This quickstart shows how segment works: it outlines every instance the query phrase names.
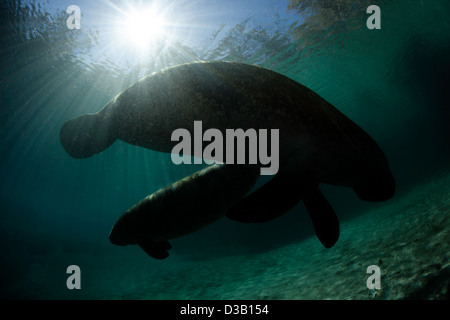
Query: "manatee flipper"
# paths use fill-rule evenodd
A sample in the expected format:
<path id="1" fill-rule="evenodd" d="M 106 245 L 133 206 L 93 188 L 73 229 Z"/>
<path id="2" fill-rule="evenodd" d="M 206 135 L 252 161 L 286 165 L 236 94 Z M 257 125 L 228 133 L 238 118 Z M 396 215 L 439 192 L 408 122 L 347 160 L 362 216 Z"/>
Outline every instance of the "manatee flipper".
<path id="1" fill-rule="evenodd" d="M 334 210 L 329 203 L 320 190 L 317 188 L 312 188 L 307 191 L 304 196 L 303 202 L 312 220 L 317 237 L 326 248 L 331 248 L 337 241 L 339 237 L 339 222 Z"/>
<path id="2" fill-rule="evenodd" d="M 227 211 L 226 215 L 229 219 L 245 223 L 260 223 L 269 221 L 278 217 L 285 213 L 302 200 L 303 196 L 302 192 L 293 183 L 297 181 L 297 177 L 289 174 L 278 174 L 258 189 L 238 202 L 231 208 Z"/>
<path id="3" fill-rule="evenodd" d="M 339 237 L 339 222 L 334 210 L 318 188 L 316 183 L 310 182 L 314 180 L 306 173 L 300 173 L 298 174 L 278 174 L 267 183 L 260 188 L 241 200 L 232 207 L 226 214 L 229 219 L 245 223 L 260 223 L 269 221 L 280 216 L 292 208 L 302 200 L 312 220 L 317 237 L 326 248 L 332 247 L 337 241 Z M 298 181 L 303 181 L 300 185 Z"/>
<path id="4" fill-rule="evenodd" d="M 171 249 L 172 247 L 168 241 L 152 241 L 143 237 L 138 239 L 138 245 L 150 256 L 156 259 L 160 259 L 161 260 L 166 258 L 170 255 L 167 251 Z"/>

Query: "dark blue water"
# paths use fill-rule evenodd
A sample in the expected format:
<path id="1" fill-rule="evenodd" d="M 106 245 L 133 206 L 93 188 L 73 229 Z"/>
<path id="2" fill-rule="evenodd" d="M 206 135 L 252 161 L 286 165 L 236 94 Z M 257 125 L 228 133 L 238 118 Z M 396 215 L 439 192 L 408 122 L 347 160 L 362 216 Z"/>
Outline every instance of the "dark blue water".
<path id="1" fill-rule="evenodd" d="M 340 6 L 321 6 L 321 2 L 304 1 L 306 13 L 301 14 L 300 1 L 165 1 L 160 3 L 159 14 L 167 19 L 163 35 L 157 39 L 146 39 L 153 45 L 144 49 L 115 32 L 129 7 L 139 4 L 125 1 L 78 1 L 82 14 L 81 29 L 67 29 L 67 1 L 35 2 L 6 0 L 1 2 L 0 97 L 0 240 L 2 256 L 0 269 L 1 297 L 6 299 L 87 298 L 108 298 L 108 289 L 124 271 L 119 259 L 135 259 L 135 265 L 164 270 L 167 265 L 174 271 L 180 258 L 202 266 L 202 261 L 238 255 L 251 259 L 255 254 L 301 241 L 314 235 L 312 225 L 304 208 L 300 205 L 282 217 L 266 224 L 244 225 L 224 219 L 198 233 L 173 241 L 174 247 L 168 260 L 158 264 L 136 248 L 118 248 L 108 242 L 109 231 L 120 214 L 147 195 L 196 171 L 201 167 L 173 165 L 170 155 L 132 146 L 119 141 L 103 152 L 91 158 L 80 160 L 70 158 L 59 143 L 59 130 L 66 121 L 83 114 L 96 112 L 115 95 L 146 74 L 177 64 L 202 60 L 221 60 L 251 63 L 275 70 L 311 88 L 363 128 L 375 139 L 386 154 L 397 183 L 397 195 L 406 194 L 413 186 L 450 165 L 450 109 L 448 94 L 450 85 L 450 3 L 445 0 L 422 1 L 410 0 L 386 1 L 340 1 Z M 322 189 L 333 205 L 341 221 L 357 216 L 368 209 L 382 206 L 358 200 L 352 190 L 324 185 Z M 70 296 L 65 285 L 67 266 L 81 263 L 86 285 L 76 296 Z M 382 30 L 367 30 L 365 10 L 370 3 L 377 3 L 381 9 Z M 88 286 L 96 282 L 88 270 L 104 267 L 105 285 Z M 182 271 L 163 276 L 182 279 Z M 129 295 L 122 298 L 153 298 L 149 296 Z M 137 269 L 133 276 L 140 279 L 142 271 Z M 201 279 L 198 286 L 206 285 L 209 279 Z"/>

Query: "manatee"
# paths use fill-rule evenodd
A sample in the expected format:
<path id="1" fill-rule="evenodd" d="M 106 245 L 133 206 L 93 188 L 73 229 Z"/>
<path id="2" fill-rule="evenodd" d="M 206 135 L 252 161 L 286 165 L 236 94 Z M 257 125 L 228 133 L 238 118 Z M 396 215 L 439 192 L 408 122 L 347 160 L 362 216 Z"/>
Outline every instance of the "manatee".
<path id="1" fill-rule="evenodd" d="M 138 244 L 147 254 L 156 259 L 163 259 L 169 256 L 168 251 L 171 247 L 168 240 L 183 236 L 201 229 L 224 216 L 228 209 L 248 192 L 255 183 L 259 176 L 259 167 L 239 165 L 214 164 L 151 194 L 129 209 L 117 220 L 110 233 L 110 240 L 113 244 L 120 245 Z"/>
<path id="2" fill-rule="evenodd" d="M 130 144 L 158 151 L 170 153 L 178 141 L 171 141 L 171 133 L 178 128 L 187 129 L 193 135 L 194 120 L 202 121 L 203 130 L 214 128 L 223 132 L 227 129 L 279 129 L 279 171 L 268 183 L 235 203 L 227 211 L 226 216 L 231 219 L 247 223 L 256 223 L 271 220 L 285 213 L 299 202 L 303 202 L 312 219 L 316 233 L 323 245 L 328 248 L 335 244 L 339 236 L 339 221 L 333 209 L 319 189 L 321 183 L 353 188 L 358 197 L 367 201 L 384 201 L 392 198 L 395 192 L 395 183 L 385 155 L 375 141 L 362 129 L 319 95 L 296 81 L 271 70 L 247 64 L 228 62 L 198 62 L 173 67 L 148 75 L 119 94 L 95 114 L 83 115 L 65 123 L 60 130 L 60 141 L 69 155 L 79 159 L 86 158 L 103 151 L 118 139 Z M 211 188 L 221 188 L 221 182 L 217 181 Z M 222 192 L 232 192 L 231 188 Z"/>

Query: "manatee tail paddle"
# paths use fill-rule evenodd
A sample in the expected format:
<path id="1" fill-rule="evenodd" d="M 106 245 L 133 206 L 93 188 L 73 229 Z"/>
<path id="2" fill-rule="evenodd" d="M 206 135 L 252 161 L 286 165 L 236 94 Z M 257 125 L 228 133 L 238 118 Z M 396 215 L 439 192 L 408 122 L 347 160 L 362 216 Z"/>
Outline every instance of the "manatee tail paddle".
<path id="1" fill-rule="evenodd" d="M 67 153 L 72 157 L 78 159 L 88 158 L 93 155 L 101 152 L 109 147 L 117 138 L 113 133 L 114 131 L 111 122 L 104 118 L 99 114 L 90 114 L 81 116 L 65 123 L 60 130 L 60 142 Z"/>

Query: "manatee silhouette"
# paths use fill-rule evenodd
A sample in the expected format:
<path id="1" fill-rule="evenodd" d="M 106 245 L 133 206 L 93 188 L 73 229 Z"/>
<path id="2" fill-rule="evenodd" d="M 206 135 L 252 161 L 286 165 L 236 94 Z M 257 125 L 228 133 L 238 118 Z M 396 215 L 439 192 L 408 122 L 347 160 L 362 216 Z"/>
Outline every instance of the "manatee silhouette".
<path id="1" fill-rule="evenodd" d="M 210 224 L 224 216 L 227 210 L 249 192 L 259 176 L 259 167 L 253 166 L 216 164 L 203 169 L 148 196 L 125 212 L 117 221 L 110 232 L 110 240 L 113 244 L 120 245 L 138 244 L 147 254 L 156 259 L 163 259 L 169 256 L 168 251 L 171 247 L 168 240 L 192 233 Z"/>
<path id="2" fill-rule="evenodd" d="M 333 246 L 339 238 L 339 223 L 334 211 L 317 186 L 322 183 L 353 188 L 359 198 L 368 201 L 382 201 L 390 199 L 395 194 L 395 183 L 384 154 L 375 141 L 361 128 L 313 91 L 289 78 L 268 69 L 241 63 L 225 62 L 200 62 L 176 66 L 149 75 L 122 92 L 108 103 L 96 114 L 84 115 L 65 123 L 60 132 L 60 140 L 64 148 L 71 157 L 82 159 L 103 151 L 118 139 L 133 145 L 169 153 L 178 142 L 170 140 L 172 132 L 179 128 L 185 128 L 193 135 L 194 120 L 202 120 L 203 131 L 214 127 L 224 133 L 226 129 L 279 129 L 279 171 L 267 184 L 236 203 L 225 215 L 231 219 L 243 222 L 263 222 L 280 216 L 302 200 L 312 219 L 317 236 L 326 248 Z"/>

